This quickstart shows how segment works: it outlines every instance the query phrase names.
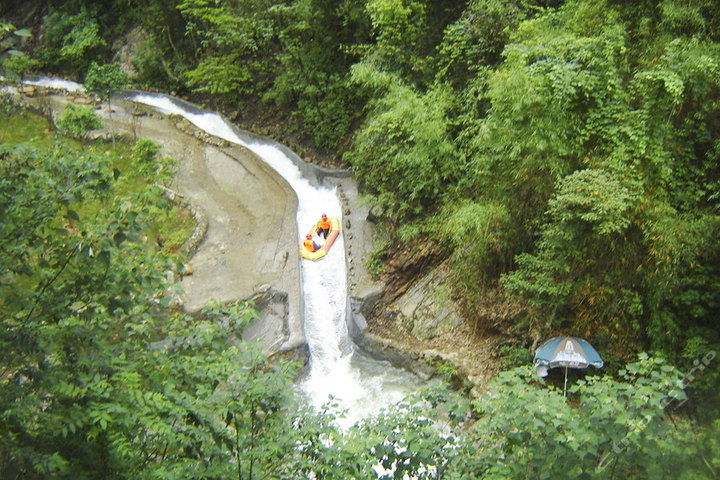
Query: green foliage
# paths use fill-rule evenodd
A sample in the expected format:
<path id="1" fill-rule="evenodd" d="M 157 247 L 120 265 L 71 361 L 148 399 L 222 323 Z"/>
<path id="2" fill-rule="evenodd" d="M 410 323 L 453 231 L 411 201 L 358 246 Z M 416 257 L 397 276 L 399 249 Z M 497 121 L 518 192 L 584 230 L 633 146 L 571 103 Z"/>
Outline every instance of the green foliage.
<path id="1" fill-rule="evenodd" d="M 695 209 L 703 204 L 717 185 L 717 168 L 711 161 L 714 149 L 712 132 L 717 128 L 715 120 L 718 110 L 715 93 L 720 83 L 720 47 L 696 39 L 686 40 L 676 39 L 664 46 L 663 53 L 656 65 L 637 73 L 633 86 L 644 104 L 645 132 L 646 139 L 639 146 L 648 160 L 642 167 L 652 182 L 668 192 L 673 206 L 682 210 Z"/>
<path id="2" fill-rule="evenodd" d="M 125 239 L 134 237 L 138 229 L 135 217 L 119 210 L 80 222 L 76 205 L 85 199 L 106 198 L 113 176 L 98 159 L 67 158 L 61 154 L 45 157 L 25 148 L 3 152 L 3 183 L 0 188 L 3 206 L 3 297 L 2 362 L 6 370 L 2 385 L 4 438 L 13 439 L 3 446 L 5 476 L 34 476 L 31 472 L 50 475 L 83 470 L 75 467 L 67 454 L 78 446 L 77 438 L 91 432 L 94 424 L 105 426 L 108 417 L 94 410 L 91 399 L 107 389 L 107 381 L 113 371 L 111 364 L 117 357 L 108 350 L 121 330 L 115 319 L 129 314 L 135 299 L 149 301 L 151 297 L 140 288 L 140 282 L 152 288 L 163 277 L 156 264 L 138 268 L 137 261 L 130 261 L 137 253 Z"/>
<path id="3" fill-rule="evenodd" d="M 427 59 L 417 53 L 427 45 L 424 44 L 425 18 L 427 14 L 426 6 L 422 2 L 411 0 L 369 0 L 366 5 L 376 39 L 376 43 L 371 50 L 369 61 L 379 70 L 393 72 L 409 79 L 425 79 L 429 72 Z"/>
<path id="4" fill-rule="evenodd" d="M 3 67 L 6 75 L 14 76 L 21 82 L 27 73 L 31 72 L 37 68 L 40 64 L 40 62 L 26 55 L 12 55 L 3 62 Z"/>
<path id="5" fill-rule="evenodd" d="M 196 68 L 186 73 L 190 85 L 198 86 L 197 91 L 223 95 L 227 94 L 248 93 L 252 90 L 253 80 L 251 74 L 242 63 L 241 59 L 236 55 L 231 54 L 223 57 L 214 56 L 204 59 Z"/>
<path id="6" fill-rule="evenodd" d="M 50 126 L 49 122 L 38 114 L 29 109 L 21 108 L 18 112 L 5 113 L 0 118 L 4 127 L 0 133 L 0 144 L 6 144 L 10 145 L 15 144 L 22 143 L 35 146 L 52 144 L 52 137 L 49 139 L 46 131 Z M 12 101 L 8 97 L 7 102 Z"/>
<path id="7" fill-rule="evenodd" d="M 85 71 L 92 62 L 98 60 L 108 46 L 101 33 L 101 27 L 97 20 L 85 8 L 70 14 L 59 11 L 55 11 L 44 18 L 43 32 L 44 38 L 43 47 L 39 53 L 39 57 L 49 69 L 57 70 L 67 69 L 76 74 Z"/>
<path id="8" fill-rule="evenodd" d="M 354 445 L 364 465 L 375 465 L 378 473 L 371 478 L 394 479 L 413 478 L 422 479 L 443 478 L 453 470 L 449 467 L 451 460 L 466 452 L 458 448 L 457 437 L 451 433 L 466 417 L 468 405 L 430 388 L 417 398 L 397 406 L 352 428 L 348 433 L 349 443 Z"/>
<path id="9" fill-rule="evenodd" d="M 137 16 L 139 25 L 147 36 L 137 47 L 136 55 L 130 60 L 137 73 L 133 80 L 139 85 L 145 85 L 173 92 L 186 88 L 185 73 L 196 60 L 197 39 L 194 35 L 187 35 L 186 29 L 187 23 L 177 7 L 177 0 L 155 0 L 131 9 Z"/>
<path id="10" fill-rule="evenodd" d="M 96 63 L 92 63 L 86 74 L 84 84 L 85 88 L 91 91 L 97 92 L 103 101 L 108 101 L 112 93 L 118 92 L 126 88 L 129 83 L 129 77 L 119 64 L 113 64 L 99 65 Z"/>
<path id="11" fill-rule="evenodd" d="M 374 278 L 378 279 L 385 269 L 385 265 L 384 263 L 387 258 L 388 253 L 386 248 L 381 248 L 373 251 L 367 260 L 365 265 L 369 272 Z"/>
<path id="12" fill-rule="evenodd" d="M 468 458 L 459 457 L 455 478 L 564 478 L 569 475 L 586 479 L 637 478 L 711 478 L 716 463 L 717 433 L 676 418 L 671 422 L 665 417 L 685 399 L 682 374 L 660 359 L 641 355 L 638 361 L 627 365 L 617 380 L 607 376 L 592 376 L 576 381 L 570 389 L 571 403 L 566 402 L 561 389 L 537 386 L 536 377 L 528 366 L 501 373 L 489 392 L 473 403 L 481 416 L 472 433 L 472 446 L 478 450 Z"/>
<path id="13" fill-rule="evenodd" d="M 103 64 L 109 62 L 116 44 L 115 41 L 126 34 L 138 21 L 139 9 L 137 3 L 131 0 L 84 1 L 68 0 L 44 6 L 40 31 L 38 35 L 40 42 L 35 51 L 37 59 L 41 61 L 44 70 L 51 71 L 56 75 L 70 76 L 77 79 L 82 77 L 93 62 Z"/>
<path id="14" fill-rule="evenodd" d="M 68 103 L 62 115 L 57 122 L 59 128 L 68 133 L 77 137 L 83 137 L 88 131 L 101 128 L 103 125 L 101 118 L 94 112 L 94 108 L 77 105 Z"/>
<path id="15" fill-rule="evenodd" d="M 609 236 L 624 232 L 630 226 L 630 220 L 627 218 L 636 199 L 633 190 L 633 185 L 627 186 L 614 176 L 600 170 L 587 169 L 578 171 L 566 177 L 559 183 L 555 197 L 549 203 L 549 216 L 559 223 L 567 225 L 583 224 L 580 228 L 590 228 L 594 236 Z M 566 238 L 572 232 L 559 232 L 555 234 L 560 238 Z"/>
<path id="16" fill-rule="evenodd" d="M 159 158 L 159 154 L 162 147 L 160 144 L 152 140 L 146 139 L 139 139 L 133 147 L 131 152 L 134 168 L 143 175 L 148 175 L 159 170 L 166 166 L 164 163 L 172 163 L 166 158 L 164 162 Z"/>
<path id="17" fill-rule="evenodd" d="M 623 102 L 621 73 L 624 42 L 622 30 L 610 24 L 588 36 L 576 33 L 571 29 L 557 30 L 558 19 L 554 14 L 522 23 L 512 43 L 504 50 L 505 60 L 489 78 L 487 94 L 492 108 L 470 147 L 477 151 L 476 173 L 492 179 L 494 195 L 506 197 L 516 221 L 532 223 L 542 213 L 536 209 L 546 202 L 553 190 L 555 180 L 579 167 L 588 150 L 606 149 L 605 131 L 608 121 Z"/>
<path id="18" fill-rule="evenodd" d="M 510 34 L 527 14 L 524 2 L 510 2 L 498 0 L 474 0 L 468 4 L 460 19 L 446 28 L 439 50 L 438 61 L 440 70 L 436 77 L 461 87 L 468 82 L 484 67 L 500 63 L 502 59 L 501 54 L 509 40 Z"/>
<path id="19" fill-rule="evenodd" d="M 538 244 L 539 249 L 536 255 L 524 254 L 517 257 L 518 269 L 502 277 L 504 285 L 540 309 L 540 314 L 549 325 L 560 326 L 567 315 L 575 316 L 578 312 L 558 311 L 560 307 L 580 304 L 584 310 L 583 315 L 594 315 L 592 322 L 577 322 L 576 328 L 593 329 L 618 328 L 618 322 L 629 323 L 643 313 L 638 301 L 637 278 L 627 264 L 633 256 L 633 244 L 628 244 L 629 230 L 637 200 L 637 186 L 624 185 L 619 177 L 600 170 L 588 169 L 578 171 L 564 178 L 559 184 L 557 194 L 549 201 L 548 219 L 543 227 Z M 605 301 L 612 301 L 615 309 L 608 309 Z M 606 268 L 621 263 L 623 268 Z M 594 310 L 599 301 L 601 308 Z"/>
<path id="20" fill-rule="evenodd" d="M 6 80 L 14 80 L 21 81 L 24 75 L 38 65 L 38 61 L 34 60 L 13 45 L 17 40 L 26 39 L 32 36 L 28 29 L 16 29 L 12 24 L 0 22 L 0 42 L 3 42 L 4 47 L 4 51 L 0 53 L 0 75 Z"/>
<path id="21" fill-rule="evenodd" d="M 23 108 L 16 102 L 12 93 L 7 91 L 2 91 L 4 92 L 0 92 L 0 113 L 4 115 L 10 115 L 23 112 Z M 2 143 L 7 132 L 2 132 L 4 133 L 0 133 L 0 143 Z"/>
<path id="22" fill-rule="evenodd" d="M 692 336 L 688 332 L 684 332 L 685 343 L 681 353 L 682 358 L 678 363 L 685 374 L 686 391 L 688 392 L 688 407 L 698 416 L 700 421 L 707 422 L 717 419 L 720 414 L 718 404 L 713 400 L 716 390 L 716 386 L 720 380 L 720 367 L 718 363 L 717 353 L 720 349 L 720 343 L 716 338 L 714 342 L 708 339 L 714 337 L 706 331 L 702 331 L 701 335 Z"/>
<path id="23" fill-rule="evenodd" d="M 500 363 L 503 369 L 508 369 L 525 366 L 532 362 L 532 357 L 528 348 L 523 346 L 504 345 L 499 348 L 499 354 L 501 357 Z"/>
<path id="24" fill-rule="evenodd" d="M 366 189 L 377 196 L 376 201 L 386 214 L 396 221 L 403 221 L 435 209 L 446 192 L 446 185 L 454 183 L 458 173 L 454 149 L 447 134 L 447 126 L 444 114 L 448 100 L 442 91 L 434 91 L 422 96 L 407 86 L 393 84 L 388 86 L 388 93 L 377 102 L 373 113 L 368 119 L 356 139 L 354 149 L 348 156 L 353 169 Z"/>
<path id="25" fill-rule="evenodd" d="M 635 55 L 647 45 L 631 44 L 617 22 L 629 12 L 602 2 L 578 1 L 521 23 L 504 52 L 505 61 L 489 73 L 481 70 L 467 82 L 467 107 L 457 106 L 462 115 L 456 129 L 460 156 L 472 159 L 473 167 L 463 181 L 472 201 L 455 203 L 446 217 L 452 220 L 443 234 L 455 239 L 459 293 L 470 299 L 483 282 L 504 271 L 504 283 L 520 302 L 530 302 L 530 317 L 546 328 L 557 328 L 606 341 L 627 356 L 629 347 L 644 341 L 674 357 L 681 348 L 689 321 L 715 340 L 716 336 L 701 326 L 714 322 L 702 312 L 716 301 L 710 285 L 716 284 L 714 244 L 703 232 L 715 232 L 717 179 L 716 152 L 718 59 L 717 45 L 703 37 L 673 39 L 660 35 L 646 53 Z M 474 204 L 496 206 L 512 216 L 496 224 L 490 244 L 473 239 L 473 216 L 483 210 Z M 450 32 L 449 54 L 466 55 L 461 39 L 467 24 L 460 21 Z M 706 9 L 694 3 L 687 6 L 711 22 Z M 684 314 L 670 304 L 683 298 Z M 662 8 L 687 8 L 666 2 Z M 649 22 L 648 29 L 663 27 Z M 470 275 L 476 265 L 477 277 Z"/>
<path id="26" fill-rule="evenodd" d="M 433 360 L 429 363 L 434 369 L 443 379 L 446 383 L 450 385 L 454 383 L 455 378 L 458 373 L 456 368 L 452 362 L 441 360 Z"/>
<path id="27" fill-rule="evenodd" d="M 129 161 L 126 167 L 128 171 L 124 177 L 129 184 L 151 182 L 162 185 L 168 185 L 173 177 L 176 163 L 173 159 L 166 157 L 160 157 L 161 145 L 150 139 L 139 139 L 132 148 Z M 192 232 L 195 226 L 195 222 L 190 213 L 178 204 L 168 209 L 168 202 L 163 201 L 157 206 L 151 204 L 148 208 L 154 220 L 148 231 L 151 238 L 166 250 L 173 252 L 179 249 Z"/>
<path id="28" fill-rule="evenodd" d="M 707 33 L 708 26 L 707 21 L 703 14 L 703 10 L 712 8 L 710 2 L 705 1 L 679 2 L 670 0 L 666 0 L 660 3 L 660 9 L 662 16 L 661 24 L 669 31 L 678 35 L 685 35 L 690 36 Z"/>
<path id="29" fill-rule="evenodd" d="M 196 67 L 187 71 L 186 75 L 190 85 L 201 91 L 220 95 L 230 101 L 237 101 L 242 94 L 254 94 L 261 90 L 266 75 L 275 68 L 260 62 L 261 55 L 271 58 L 275 49 L 271 41 L 274 33 L 272 22 L 268 15 L 270 3 L 264 0 L 260 0 L 238 4 L 218 4 L 201 0 L 185 0 L 176 6 L 186 20 L 187 34 L 197 39 L 199 45 L 195 56 L 200 60 Z"/>
<path id="30" fill-rule="evenodd" d="M 486 281 L 490 280 L 493 275 L 497 275 L 508 263 L 509 259 L 505 257 L 506 245 L 513 241 L 507 235 L 511 218 L 504 206 L 499 204 L 482 205 L 474 202 L 464 202 L 460 204 L 449 204 L 446 209 L 448 213 L 441 216 L 442 220 L 438 222 L 440 238 L 448 241 L 454 252 L 454 259 L 457 282 L 470 284 L 479 277 Z"/>
<path id="31" fill-rule="evenodd" d="M 133 82 L 139 86 L 160 88 L 162 87 L 172 91 L 183 83 L 181 79 L 184 75 L 184 65 L 178 61 L 174 62 L 170 65 L 164 57 L 164 53 L 155 40 L 150 39 L 143 42 L 139 45 L 136 55 L 132 58 L 131 62 L 132 66 L 137 73 L 133 78 Z"/>
<path id="32" fill-rule="evenodd" d="M 351 125 L 362 114 L 363 92 L 350 86 L 348 82 L 348 68 L 352 60 L 345 47 L 365 36 L 365 28 L 360 24 L 356 32 L 347 28 L 348 23 L 357 22 L 358 11 L 362 7 L 355 2 L 328 0 L 302 0 L 286 5 L 274 5 L 271 10 L 281 48 L 276 58 L 280 65 L 275 80 L 263 97 L 264 101 L 269 102 L 291 109 L 293 117 L 297 119 L 302 130 L 311 135 L 315 144 L 322 149 L 335 148 L 349 133 Z"/>
<path id="33" fill-rule="evenodd" d="M 132 151 L 133 160 L 140 164 L 150 164 L 155 161 L 162 147 L 159 143 L 149 139 L 140 139 L 134 144 Z"/>

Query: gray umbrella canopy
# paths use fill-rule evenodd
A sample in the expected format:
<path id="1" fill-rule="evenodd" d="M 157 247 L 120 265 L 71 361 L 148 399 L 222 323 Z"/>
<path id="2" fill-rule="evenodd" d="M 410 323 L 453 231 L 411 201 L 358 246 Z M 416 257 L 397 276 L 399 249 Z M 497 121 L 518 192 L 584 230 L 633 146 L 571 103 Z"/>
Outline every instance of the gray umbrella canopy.
<path id="1" fill-rule="evenodd" d="M 574 337 L 555 337 L 546 342 L 536 350 L 534 360 L 536 372 L 542 377 L 546 376 L 548 369 L 556 367 L 565 367 L 565 388 L 567 381 L 567 368 L 571 368 L 584 369 L 591 365 L 597 368 L 601 368 L 604 363 L 597 351 L 587 341 Z M 563 389 L 565 394 L 566 388 Z"/>

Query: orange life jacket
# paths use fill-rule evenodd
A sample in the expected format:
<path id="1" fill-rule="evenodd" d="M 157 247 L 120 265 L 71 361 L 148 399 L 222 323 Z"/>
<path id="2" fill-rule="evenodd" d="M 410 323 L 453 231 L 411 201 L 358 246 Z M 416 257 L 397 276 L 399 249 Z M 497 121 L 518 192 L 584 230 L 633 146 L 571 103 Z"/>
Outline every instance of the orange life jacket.
<path id="1" fill-rule="evenodd" d="M 330 229 L 331 225 L 330 225 L 329 221 L 320 219 L 319 223 L 318 221 L 317 227 L 319 230 L 326 229 Z"/>
<path id="2" fill-rule="evenodd" d="M 311 252 L 314 252 L 316 249 L 314 243 L 315 242 L 311 239 L 306 239 L 304 242 L 304 244 L 305 248 Z"/>

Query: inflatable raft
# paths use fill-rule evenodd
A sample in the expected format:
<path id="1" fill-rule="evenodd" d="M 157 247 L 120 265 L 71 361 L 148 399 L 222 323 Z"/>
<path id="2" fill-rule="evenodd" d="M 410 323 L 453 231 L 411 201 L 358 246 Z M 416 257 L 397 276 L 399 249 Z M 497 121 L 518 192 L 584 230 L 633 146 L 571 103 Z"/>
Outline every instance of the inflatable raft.
<path id="1" fill-rule="evenodd" d="M 312 252 L 308 250 L 302 245 L 300 253 L 303 258 L 314 260 L 321 258 L 326 255 L 326 254 L 332 246 L 340 233 L 339 222 L 338 218 L 328 218 L 331 227 L 324 244 L 317 250 Z M 315 236 L 317 232 L 317 224 L 309 232 L 311 235 Z"/>

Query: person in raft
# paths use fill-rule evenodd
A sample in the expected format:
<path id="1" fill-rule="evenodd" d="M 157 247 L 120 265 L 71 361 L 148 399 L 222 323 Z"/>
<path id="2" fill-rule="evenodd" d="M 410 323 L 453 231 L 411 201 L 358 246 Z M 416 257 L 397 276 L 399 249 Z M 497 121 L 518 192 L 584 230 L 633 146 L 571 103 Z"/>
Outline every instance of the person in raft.
<path id="1" fill-rule="evenodd" d="M 306 239 L 304 242 L 304 246 L 308 251 L 313 252 L 319 249 L 320 247 L 317 243 L 313 241 L 311 233 L 306 235 Z"/>
<path id="2" fill-rule="evenodd" d="M 326 214 L 322 214 L 321 220 L 317 223 L 317 231 L 318 235 L 326 239 L 331 227 Z"/>

